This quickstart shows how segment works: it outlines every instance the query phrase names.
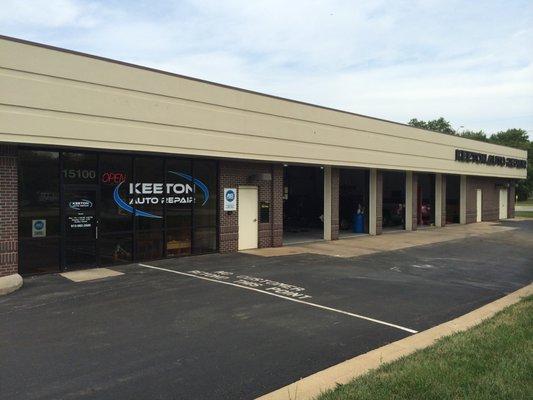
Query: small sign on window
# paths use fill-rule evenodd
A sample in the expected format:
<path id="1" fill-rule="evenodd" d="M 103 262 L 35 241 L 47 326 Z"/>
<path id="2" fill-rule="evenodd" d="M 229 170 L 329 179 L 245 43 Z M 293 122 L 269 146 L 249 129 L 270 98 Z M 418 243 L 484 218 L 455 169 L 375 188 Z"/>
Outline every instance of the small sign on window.
<path id="1" fill-rule="evenodd" d="M 46 237 L 46 220 L 42 219 L 38 219 L 36 220 L 32 220 L 32 237 Z"/>

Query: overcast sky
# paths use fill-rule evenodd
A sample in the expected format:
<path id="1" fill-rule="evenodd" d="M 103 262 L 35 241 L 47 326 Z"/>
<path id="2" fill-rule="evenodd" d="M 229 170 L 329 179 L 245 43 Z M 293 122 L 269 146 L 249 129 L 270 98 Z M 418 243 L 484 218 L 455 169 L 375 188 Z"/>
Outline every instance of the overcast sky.
<path id="1" fill-rule="evenodd" d="M 432 119 L 441 116 L 451 121 L 454 127 L 491 132 L 514 127 L 526 129 L 533 139 L 533 1 L 455 1 L 451 0 L 395 1 L 206 0 L 164 1 L 105 0 L 99 1 L 65 0 L 0 0 L 0 33 L 7 35 L 130 62 L 258 91 L 405 123 L 411 118 Z"/>

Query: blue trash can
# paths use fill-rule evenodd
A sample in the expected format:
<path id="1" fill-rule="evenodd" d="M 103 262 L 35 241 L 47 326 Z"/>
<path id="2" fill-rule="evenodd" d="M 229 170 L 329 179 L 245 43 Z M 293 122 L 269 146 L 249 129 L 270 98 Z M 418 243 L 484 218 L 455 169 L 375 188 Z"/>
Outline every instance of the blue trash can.
<path id="1" fill-rule="evenodd" d="M 356 233 L 364 233 L 364 215 L 355 213 L 354 215 L 353 222 L 353 232 Z"/>

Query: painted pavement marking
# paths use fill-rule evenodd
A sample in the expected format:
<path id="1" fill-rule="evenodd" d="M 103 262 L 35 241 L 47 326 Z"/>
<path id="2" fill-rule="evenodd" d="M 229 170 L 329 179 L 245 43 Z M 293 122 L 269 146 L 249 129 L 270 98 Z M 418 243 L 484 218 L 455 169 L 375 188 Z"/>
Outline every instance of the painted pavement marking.
<path id="1" fill-rule="evenodd" d="M 223 271 L 218 271 L 214 273 L 207 273 L 209 272 L 195 270 L 187 272 L 183 272 L 144 264 L 137 264 L 140 266 L 146 268 L 168 272 L 184 276 L 195 278 L 212 282 L 236 287 L 260 293 L 298 303 L 324 310 L 333 312 L 372 322 L 391 327 L 411 333 L 418 333 L 418 331 L 405 327 L 365 316 L 302 300 L 304 298 L 311 298 L 311 296 L 302 294 L 299 296 L 293 294 L 289 298 L 287 294 L 279 294 L 285 291 L 292 293 L 299 293 L 306 289 L 260 278 L 254 278 L 269 283 L 274 283 L 282 285 L 291 286 L 289 289 L 277 285 L 264 290 L 243 282 L 254 282 L 247 279 L 243 279 L 244 275 L 238 275 L 236 281 L 232 282 L 228 281 L 233 274 Z M 293 290 L 296 288 L 301 290 Z"/>

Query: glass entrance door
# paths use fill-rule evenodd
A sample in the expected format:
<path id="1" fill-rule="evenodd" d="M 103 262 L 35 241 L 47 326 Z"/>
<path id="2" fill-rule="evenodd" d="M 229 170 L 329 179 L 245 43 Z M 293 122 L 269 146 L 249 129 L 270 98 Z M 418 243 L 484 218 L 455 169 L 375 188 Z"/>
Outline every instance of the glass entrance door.
<path id="1" fill-rule="evenodd" d="M 98 200 L 98 186 L 91 186 L 65 185 L 63 197 L 63 270 L 70 270 L 97 266 L 98 250 L 97 252 L 98 224 L 97 206 Z"/>

